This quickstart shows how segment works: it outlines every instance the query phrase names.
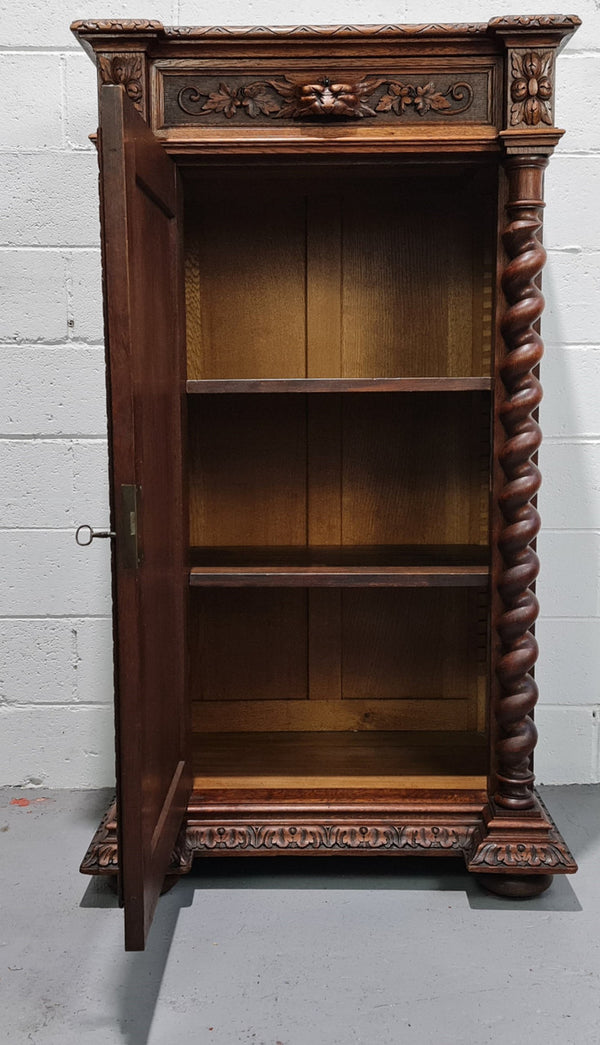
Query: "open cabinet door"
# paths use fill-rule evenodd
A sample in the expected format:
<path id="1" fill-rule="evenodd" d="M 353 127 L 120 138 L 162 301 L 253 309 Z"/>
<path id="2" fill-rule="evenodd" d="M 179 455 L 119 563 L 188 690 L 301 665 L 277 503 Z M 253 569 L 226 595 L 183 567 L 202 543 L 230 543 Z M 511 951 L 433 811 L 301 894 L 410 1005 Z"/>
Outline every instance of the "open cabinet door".
<path id="1" fill-rule="evenodd" d="M 186 697 L 185 622 L 187 590 L 187 529 L 182 452 L 185 409 L 185 352 L 179 173 L 119 85 L 101 87 L 100 132 L 102 232 L 108 366 L 112 520 L 117 535 L 113 564 L 116 669 L 117 801 L 120 889 L 125 911 L 125 944 L 127 950 L 142 950 L 187 805 L 191 784 L 188 717 Z"/>

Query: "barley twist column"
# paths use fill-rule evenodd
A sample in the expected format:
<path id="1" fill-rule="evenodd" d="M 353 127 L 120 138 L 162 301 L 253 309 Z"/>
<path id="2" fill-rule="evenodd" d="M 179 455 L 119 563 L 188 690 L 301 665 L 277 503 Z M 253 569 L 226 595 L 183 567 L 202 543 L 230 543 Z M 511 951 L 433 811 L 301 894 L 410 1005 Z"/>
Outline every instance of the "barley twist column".
<path id="1" fill-rule="evenodd" d="M 506 166 L 509 179 L 508 222 L 502 238 L 509 260 L 502 277 L 502 288 L 508 305 L 501 327 L 506 350 L 499 372 L 506 396 L 500 405 L 500 421 L 507 435 L 498 458 L 505 477 L 498 500 L 503 521 L 498 544 L 503 566 L 497 583 L 502 609 L 497 625 L 502 650 L 496 669 L 500 692 L 496 707 L 497 805 L 515 811 L 533 807 L 531 756 L 538 736 L 531 714 L 539 694 L 531 672 L 537 657 L 537 644 L 531 630 L 538 613 L 538 602 L 531 588 L 538 574 L 539 561 L 531 545 L 539 531 L 540 517 L 532 502 L 540 486 L 540 473 L 532 459 L 541 444 L 541 431 L 533 415 L 543 395 L 534 371 L 543 354 L 543 343 L 535 328 L 545 303 L 536 281 L 547 257 L 540 240 L 543 176 L 548 157 L 541 155 L 508 156 Z"/>

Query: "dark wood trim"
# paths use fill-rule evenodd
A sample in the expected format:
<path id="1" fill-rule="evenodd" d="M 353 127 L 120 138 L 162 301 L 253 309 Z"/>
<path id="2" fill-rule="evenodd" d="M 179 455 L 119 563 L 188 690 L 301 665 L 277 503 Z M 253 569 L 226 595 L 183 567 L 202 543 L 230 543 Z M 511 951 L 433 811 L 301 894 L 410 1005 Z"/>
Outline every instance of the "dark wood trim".
<path id="1" fill-rule="evenodd" d="M 455 378 L 445 377 L 433 378 L 381 378 L 361 379 L 329 378 L 233 380 L 188 380 L 186 386 L 188 394 L 236 394 L 240 393 L 261 394 L 289 394 L 324 393 L 431 392 L 452 392 L 487 391 L 492 389 L 492 379 L 488 377 L 473 377 Z"/>
<path id="2" fill-rule="evenodd" d="M 487 584 L 490 568 L 478 566 L 440 567 L 423 566 L 419 567 L 334 567 L 315 566 L 311 568 L 274 566 L 258 568 L 212 567 L 191 567 L 190 574 L 190 586 L 195 587 L 380 587 L 481 586 Z"/>

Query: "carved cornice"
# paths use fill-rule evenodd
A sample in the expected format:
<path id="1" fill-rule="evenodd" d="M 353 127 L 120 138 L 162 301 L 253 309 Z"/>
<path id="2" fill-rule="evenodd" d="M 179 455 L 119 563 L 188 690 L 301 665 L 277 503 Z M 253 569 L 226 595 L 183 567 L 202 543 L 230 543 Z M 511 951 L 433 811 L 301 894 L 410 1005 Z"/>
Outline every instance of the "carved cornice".
<path id="1" fill-rule="evenodd" d="M 581 25 L 581 19 L 575 15 L 548 14 L 543 15 L 500 16 L 491 19 L 488 24 L 491 29 L 507 29 L 511 30 L 530 29 L 570 29 L 574 30 Z"/>
<path id="2" fill-rule="evenodd" d="M 318 26 L 306 25 L 284 26 L 242 26 L 238 27 L 224 26 L 166 26 L 163 33 L 168 37 L 202 38 L 237 37 L 276 37 L 350 38 L 354 37 L 367 38 L 394 36 L 448 36 L 482 34 L 487 31 L 487 23 L 462 23 L 458 24 L 425 23 L 410 25 L 391 24 L 375 25 L 351 25 L 347 24 Z"/>
<path id="3" fill-rule="evenodd" d="M 380 113 L 391 112 L 400 117 L 410 108 L 422 117 L 430 111 L 447 117 L 466 112 L 473 104 L 474 90 L 468 82 L 460 81 L 450 84 L 445 91 L 438 91 L 433 80 L 419 85 L 382 77 L 365 77 L 355 82 L 343 82 L 325 76 L 310 82 L 302 82 L 283 75 L 280 79 L 263 80 L 241 85 L 228 81 L 221 81 L 216 91 L 204 90 L 197 86 L 187 85 L 178 92 L 177 103 L 182 111 L 189 115 L 201 117 L 221 113 L 228 119 L 242 113 L 251 118 L 259 116 L 288 119 L 339 119 L 375 117 Z M 373 94 L 381 87 L 387 88 L 379 99 L 368 104 Z"/>
<path id="4" fill-rule="evenodd" d="M 70 27 L 71 31 L 75 33 L 92 33 L 105 34 L 147 32 L 163 32 L 163 25 L 160 21 L 140 19 L 107 19 L 105 20 L 78 20 L 73 22 Z"/>
<path id="5" fill-rule="evenodd" d="M 573 31 L 582 23 L 576 15 L 524 15 L 495 17 L 487 23 L 472 22 L 466 23 L 440 23 L 360 25 L 343 24 L 339 25 L 240 26 L 164 26 L 160 21 L 137 19 L 78 20 L 72 23 L 71 30 L 76 33 L 86 34 L 109 34 L 154 33 L 166 38 L 213 38 L 367 38 L 390 37 L 439 37 L 484 35 L 490 31 L 551 30 L 568 32 Z"/>

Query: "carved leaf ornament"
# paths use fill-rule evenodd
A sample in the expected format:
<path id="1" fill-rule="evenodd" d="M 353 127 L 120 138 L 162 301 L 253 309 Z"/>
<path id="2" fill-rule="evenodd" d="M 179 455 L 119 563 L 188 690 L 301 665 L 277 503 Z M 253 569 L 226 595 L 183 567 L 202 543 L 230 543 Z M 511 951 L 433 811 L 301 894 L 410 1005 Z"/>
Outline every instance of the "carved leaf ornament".
<path id="1" fill-rule="evenodd" d="M 549 103 L 553 92 L 552 83 L 549 75 L 552 64 L 552 52 L 541 54 L 530 52 L 522 54 L 515 52 L 512 56 L 511 65 L 513 78 L 511 86 L 511 123 L 515 125 L 523 123 L 533 127 L 542 122 L 552 126 L 552 115 Z"/>
<path id="2" fill-rule="evenodd" d="M 103 83 L 112 84 L 122 84 L 128 96 L 132 101 L 136 109 L 141 110 L 142 106 L 142 58 L 140 54 L 117 55 L 111 57 L 104 55 L 98 55 L 100 76 Z"/>
<path id="3" fill-rule="evenodd" d="M 467 110 L 473 102 L 473 89 L 467 82 L 459 82 L 450 86 L 443 92 L 437 90 L 433 80 L 423 85 L 406 84 L 396 80 L 368 76 L 354 83 L 333 82 L 328 76 L 310 83 L 299 83 L 286 77 L 277 80 L 259 81 L 246 85 L 237 86 L 221 82 L 216 90 L 207 95 L 192 86 L 182 88 L 178 95 L 178 103 L 181 109 L 190 115 L 203 116 L 213 113 L 223 113 L 228 120 L 241 111 L 253 119 L 261 114 L 270 117 L 288 119 L 317 118 L 354 118 L 375 117 L 377 113 L 392 112 L 399 116 L 411 107 L 422 117 L 431 110 L 446 116 L 456 115 Z M 367 102 L 380 86 L 386 86 L 387 90 L 374 107 Z M 452 101 L 459 102 L 458 107 L 452 105 Z"/>

